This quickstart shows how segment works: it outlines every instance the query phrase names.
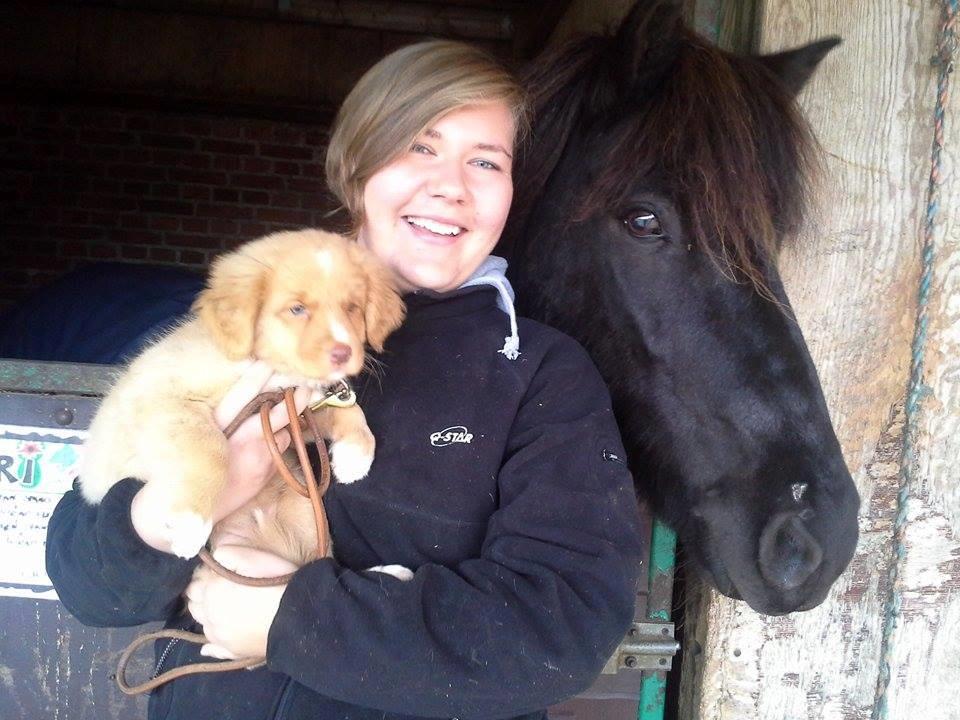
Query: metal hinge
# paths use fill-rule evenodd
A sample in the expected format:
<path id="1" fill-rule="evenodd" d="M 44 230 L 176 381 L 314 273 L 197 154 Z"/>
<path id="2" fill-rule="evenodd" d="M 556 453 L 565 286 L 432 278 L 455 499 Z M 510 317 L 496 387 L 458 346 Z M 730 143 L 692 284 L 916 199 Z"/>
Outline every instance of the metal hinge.
<path id="1" fill-rule="evenodd" d="M 680 645 L 674 638 L 674 623 L 634 622 L 630 628 L 625 638 L 616 649 L 602 672 L 607 673 L 614 673 L 624 670 L 648 670 L 653 669 L 666 671 L 671 669 L 673 656 L 678 652 Z"/>

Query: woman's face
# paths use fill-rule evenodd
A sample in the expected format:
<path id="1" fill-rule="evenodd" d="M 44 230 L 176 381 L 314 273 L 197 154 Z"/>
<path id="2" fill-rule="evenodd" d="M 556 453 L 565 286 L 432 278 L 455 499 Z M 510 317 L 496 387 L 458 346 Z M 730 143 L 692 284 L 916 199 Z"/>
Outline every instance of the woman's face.
<path id="1" fill-rule="evenodd" d="M 501 235 L 512 200 L 512 149 L 514 137 L 514 122 L 509 110 L 503 103 L 491 102 L 458 108 L 441 117 L 421 134 L 401 156 L 371 176 L 364 189 L 364 221 L 357 240 L 392 268 L 400 279 L 403 290 L 427 289 L 442 292 L 457 288 L 470 276 L 490 253 Z"/>

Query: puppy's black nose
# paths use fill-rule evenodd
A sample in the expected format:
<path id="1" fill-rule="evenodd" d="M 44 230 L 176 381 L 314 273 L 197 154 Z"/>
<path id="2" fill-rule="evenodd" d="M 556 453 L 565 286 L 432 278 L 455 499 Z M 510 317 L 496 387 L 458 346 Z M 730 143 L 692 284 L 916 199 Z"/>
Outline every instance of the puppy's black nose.
<path id="1" fill-rule="evenodd" d="M 341 343 L 334 345 L 330 353 L 331 363 L 335 366 L 340 366 L 346 363 L 350 359 L 352 352 L 350 347 Z"/>

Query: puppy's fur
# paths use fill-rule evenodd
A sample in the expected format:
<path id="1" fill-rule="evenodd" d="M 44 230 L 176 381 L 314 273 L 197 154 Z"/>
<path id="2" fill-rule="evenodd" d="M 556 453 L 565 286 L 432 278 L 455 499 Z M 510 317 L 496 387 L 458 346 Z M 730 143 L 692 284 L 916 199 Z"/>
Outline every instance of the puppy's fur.
<path id="1" fill-rule="evenodd" d="M 155 343 L 131 363 L 102 402 L 91 425 L 81 475 L 81 493 L 90 503 L 99 503 L 110 487 L 126 476 L 164 484 L 167 503 L 156 511 L 165 515 L 172 551 L 183 557 L 194 557 L 210 536 L 214 504 L 226 481 L 228 442 L 214 421 L 213 410 L 252 358 L 264 361 L 285 378 L 279 385 L 326 385 L 362 370 L 365 344 L 380 352 L 388 335 L 401 324 L 405 310 L 388 270 L 369 253 L 340 236 L 316 230 L 275 233 L 245 245 L 215 261 L 205 290 L 197 297 L 194 316 Z M 243 536 L 246 544 L 277 553 L 298 564 L 308 561 L 317 544 L 309 503 L 287 490 L 278 476 L 255 500 L 218 525 L 214 538 Z M 325 410 L 317 414 L 325 435 L 331 440 L 332 466 L 339 482 L 350 482 L 365 476 L 373 459 L 374 441 L 359 407 Z"/>

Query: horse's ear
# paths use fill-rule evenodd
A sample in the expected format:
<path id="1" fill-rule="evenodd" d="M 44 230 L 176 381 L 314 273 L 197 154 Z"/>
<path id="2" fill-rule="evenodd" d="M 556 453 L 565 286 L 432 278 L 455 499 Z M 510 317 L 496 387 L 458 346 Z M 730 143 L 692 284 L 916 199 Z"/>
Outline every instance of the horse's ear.
<path id="1" fill-rule="evenodd" d="M 776 75 L 792 95 L 796 96 L 811 77 L 819 64 L 830 51 L 842 42 L 840 37 L 832 36 L 803 46 L 775 54 L 758 56 L 757 59 Z"/>
<path id="2" fill-rule="evenodd" d="M 612 69 L 622 89 L 628 93 L 638 87 L 649 85 L 651 81 L 668 69 L 677 53 L 684 29 L 682 3 L 677 0 L 637 0 L 622 22 L 613 39 L 610 60 L 613 65 Z"/>

